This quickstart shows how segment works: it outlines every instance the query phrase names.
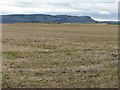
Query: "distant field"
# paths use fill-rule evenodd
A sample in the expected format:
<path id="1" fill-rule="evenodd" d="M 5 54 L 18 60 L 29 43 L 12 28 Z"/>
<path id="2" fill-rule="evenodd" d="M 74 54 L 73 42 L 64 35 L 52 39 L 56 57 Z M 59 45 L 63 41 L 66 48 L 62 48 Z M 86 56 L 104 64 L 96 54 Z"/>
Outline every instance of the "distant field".
<path id="1" fill-rule="evenodd" d="M 82 25 L 78 24 L 50 24 L 28 23 L 19 23 L 17 24 L 3 24 L 3 80 L 3 87 L 30 87 L 47 88 L 45 87 L 52 88 L 58 88 L 56 87 L 65 88 L 93 88 L 91 87 L 98 88 L 109 88 L 118 87 L 117 70 L 117 61 L 118 53 L 117 55 L 118 45 L 118 34 L 117 25 L 107 25 L 101 24 L 97 25 L 91 24 Z"/>

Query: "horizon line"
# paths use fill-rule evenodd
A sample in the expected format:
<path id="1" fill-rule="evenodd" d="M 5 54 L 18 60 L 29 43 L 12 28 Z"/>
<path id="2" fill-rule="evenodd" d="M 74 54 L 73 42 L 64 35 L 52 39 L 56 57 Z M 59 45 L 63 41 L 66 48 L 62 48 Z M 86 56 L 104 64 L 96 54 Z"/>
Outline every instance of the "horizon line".
<path id="1" fill-rule="evenodd" d="M 79 16 L 81 15 L 77 16 L 79 15 L 74 15 L 62 14 L 40 14 L 34 13 L 30 13 L 26 14 L 28 13 L 19 14 L 15 13 L 16 14 L 0 14 L 0 16 L 5 15 L 46 15 L 57 16 L 62 15 L 66 16 L 70 16 L 83 17 L 83 16 L 90 17 L 95 20 L 98 21 L 102 22 L 106 21 L 110 21 L 119 22 L 120 20 L 116 19 L 118 20 L 111 20 L 105 19 L 107 20 L 103 19 L 105 20 L 100 19 L 102 20 L 98 19 L 100 18 L 95 18 L 91 16 L 87 15 L 83 15 Z"/>

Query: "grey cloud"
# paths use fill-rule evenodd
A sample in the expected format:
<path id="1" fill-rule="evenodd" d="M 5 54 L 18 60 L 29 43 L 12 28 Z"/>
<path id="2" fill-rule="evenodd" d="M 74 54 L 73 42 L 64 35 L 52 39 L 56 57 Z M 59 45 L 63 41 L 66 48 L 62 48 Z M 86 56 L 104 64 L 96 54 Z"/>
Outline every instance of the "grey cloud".
<path id="1" fill-rule="evenodd" d="M 41 14 L 39 13 L 48 14 L 64 14 L 69 15 L 86 16 L 93 16 L 91 17 L 98 19 L 96 18 L 107 19 L 117 19 L 117 6 L 118 0 L 88 0 L 90 1 L 86 0 L 48 0 L 50 1 L 46 0 L 18 0 L 20 1 L 16 0 L 4 0 L 4 3 L 2 4 L 0 4 L 0 8 L 3 8 L 2 9 L 2 10 L 0 9 L 0 13 L 2 11 L 2 14 L 12 14 L 16 13 L 21 14 L 19 13 L 24 14 L 28 13 L 35 14 Z"/>

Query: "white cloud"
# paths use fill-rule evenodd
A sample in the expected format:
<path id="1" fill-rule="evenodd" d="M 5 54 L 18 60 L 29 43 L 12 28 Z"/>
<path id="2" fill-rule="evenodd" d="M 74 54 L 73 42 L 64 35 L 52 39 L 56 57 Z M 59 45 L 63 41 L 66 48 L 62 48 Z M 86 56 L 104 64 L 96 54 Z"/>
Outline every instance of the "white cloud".
<path id="1" fill-rule="evenodd" d="M 103 14 L 110 15 L 110 12 L 104 11 L 100 11 L 99 14 L 102 14 L 105 15 Z"/>

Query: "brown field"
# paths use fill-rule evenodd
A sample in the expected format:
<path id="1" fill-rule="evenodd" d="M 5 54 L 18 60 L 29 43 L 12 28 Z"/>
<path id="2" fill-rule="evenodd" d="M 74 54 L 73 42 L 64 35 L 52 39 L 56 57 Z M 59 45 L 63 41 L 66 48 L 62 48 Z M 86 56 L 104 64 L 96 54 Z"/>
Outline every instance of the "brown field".
<path id="1" fill-rule="evenodd" d="M 84 25 L 80 24 L 50 24 L 28 23 L 18 23 L 16 24 L 3 24 L 3 38 L 2 42 L 3 55 L 3 73 L 2 78 L 3 76 L 3 82 L 2 86 L 5 87 L 17 87 L 15 88 L 22 87 L 55 88 L 109 88 L 118 87 L 117 68 L 117 61 L 118 53 L 117 55 L 118 45 L 118 32 L 117 25 L 108 25 L 100 24 L 96 25 L 92 24 L 88 24 Z"/>

